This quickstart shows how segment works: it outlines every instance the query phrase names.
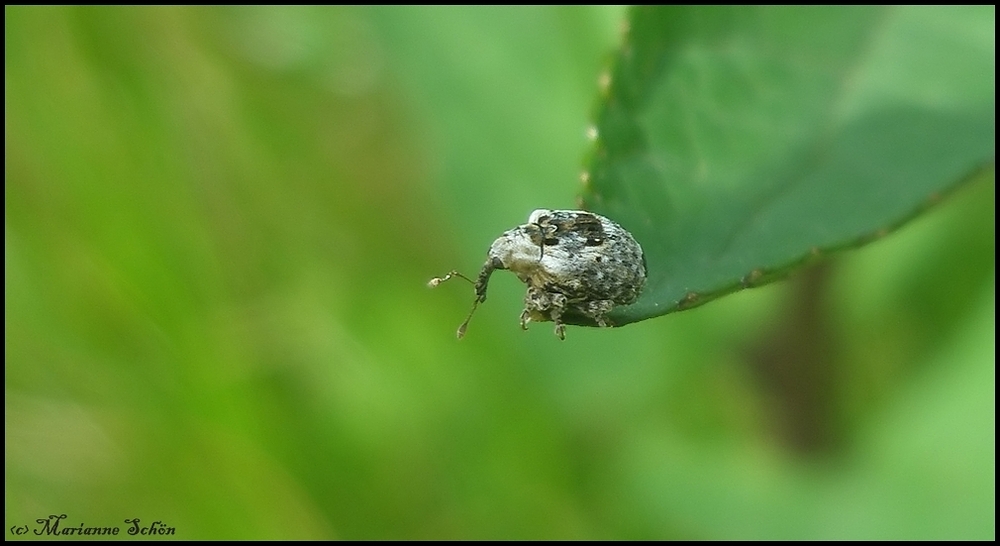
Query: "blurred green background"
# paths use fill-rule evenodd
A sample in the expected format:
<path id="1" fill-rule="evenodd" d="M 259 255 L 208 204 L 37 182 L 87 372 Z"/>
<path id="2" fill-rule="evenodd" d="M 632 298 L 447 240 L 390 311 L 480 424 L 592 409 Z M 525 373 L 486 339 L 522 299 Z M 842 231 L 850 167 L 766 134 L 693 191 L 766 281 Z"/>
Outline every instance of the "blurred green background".
<path id="1" fill-rule="evenodd" d="M 700 308 L 612 330 L 570 328 L 561 343 L 546 323 L 518 329 L 523 287 L 512 275 L 498 274 L 462 342 L 453 337 L 474 296 L 461 280 L 428 291 L 425 282 L 454 268 L 474 275 L 493 239 L 538 207 L 573 208 L 599 72 L 618 40 L 623 8 L 5 8 L 5 515 L 7 528 L 65 512 L 68 524 L 117 525 L 136 517 L 175 526 L 178 538 L 995 538 L 995 181 L 990 170 L 896 234 L 775 285 L 742 292 Z"/>

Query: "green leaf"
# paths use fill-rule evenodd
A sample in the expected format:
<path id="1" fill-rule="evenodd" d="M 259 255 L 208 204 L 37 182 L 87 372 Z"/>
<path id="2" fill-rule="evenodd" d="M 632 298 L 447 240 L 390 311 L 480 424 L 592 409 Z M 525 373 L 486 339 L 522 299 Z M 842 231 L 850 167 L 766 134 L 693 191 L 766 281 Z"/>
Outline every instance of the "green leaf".
<path id="1" fill-rule="evenodd" d="M 611 217 L 631 231 L 644 248 L 648 266 L 648 283 L 638 303 L 612 313 L 613 323 L 620 325 L 696 306 L 733 291 L 778 279 L 817 256 L 879 238 L 942 198 L 973 174 L 991 165 L 995 156 L 995 7 L 789 8 L 638 7 L 630 10 L 628 31 L 602 84 L 582 197 L 585 208 Z"/>

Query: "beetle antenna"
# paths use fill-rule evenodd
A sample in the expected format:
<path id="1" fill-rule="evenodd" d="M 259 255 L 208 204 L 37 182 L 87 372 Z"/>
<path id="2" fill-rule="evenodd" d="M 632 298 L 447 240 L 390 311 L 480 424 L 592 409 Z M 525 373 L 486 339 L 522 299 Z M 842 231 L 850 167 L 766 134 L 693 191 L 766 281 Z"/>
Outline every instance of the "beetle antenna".
<path id="1" fill-rule="evenodd" d="M 444 282 L 456 277 L 463 279 L 476 287 L 476 282 L 467 277 L 456 270 L 455 269 L 442 277 L 437 277 L 433 278 L 428 282 L 428 286 L 432 288 L 437 286 Z M 485 294 L 477 294 L 469 314 L 457 330 L 457 337 L 460 339 L 464 337 L 468 325 L 479 303 L 485 299 Z"/>
<path id="2" fill-rule="evenodd" d="M 444 276 L 432 278 L 428 283 L 428 287 L 432 288 L 437 286 L 442 283 L 454 277 L 458 277 L 463 279 L 475 285 L 475 282 L 470 279 L 457 271 L 453 270 Z"/>
<path id="3" fill-rule="evenodd" d="M 457 338 L 461 339 L 464 337 L 467 327 L 478 305 L 482 298 L 477 297 L 474 301 L 473 305 L 467 317 L 460 326 L 457 331 Z"/>

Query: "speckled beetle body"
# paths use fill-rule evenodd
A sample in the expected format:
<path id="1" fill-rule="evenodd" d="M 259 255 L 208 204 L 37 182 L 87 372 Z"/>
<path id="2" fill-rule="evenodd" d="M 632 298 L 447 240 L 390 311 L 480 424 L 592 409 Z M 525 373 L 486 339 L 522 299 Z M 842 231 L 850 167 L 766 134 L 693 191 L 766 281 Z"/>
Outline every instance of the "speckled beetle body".
<path id="1" fill-rule="evenodd" d="M 646 265 L 641 247 L 630 233 L 608 218 L 587 211 L 538 209 L 532 212 L 525 224 L 504 232 L 490 247 L 487 259 L 474 283 L 476 298 L 473 309 L 486 299 L 486 290 L 490 276 L 497 269 L 511 270 L 528 287 L 525 298 L 525 307 L 520 318 L 522 329 L 531 321 L 551 321 L 555 323 L 555 333 L 564 340 L 566 323 L 592 323 L 603 327 L 610 326 L 606 315 L 616 306 L 632 304 L 638 297 L 646 280 Z M 459 273 L 453 272 L 446 277 L 432 280 L 430 284 L 435 285 Z M 464 335 L 467 319 L 459 329 L 459 337 Z"/>

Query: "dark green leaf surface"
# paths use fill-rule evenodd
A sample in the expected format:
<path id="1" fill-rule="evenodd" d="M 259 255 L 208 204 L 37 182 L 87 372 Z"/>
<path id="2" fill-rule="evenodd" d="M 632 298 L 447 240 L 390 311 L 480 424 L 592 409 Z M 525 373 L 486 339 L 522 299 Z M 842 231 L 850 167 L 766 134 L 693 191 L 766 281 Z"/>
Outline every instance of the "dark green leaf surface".
<path id="1" fill-rule="evenodd" d="M 650 277 L 640 301 L 613 314 L 612 321 L 620 325 L 692 307 L 727 293 L 780 278 L 799 265 L 835 249 L 853 246 L 882 236 L 938 200 L 972 174 L 995 161 L 995 7 L 954 8 L 639 8 L 630 11 L 628 30 L 604 83 L 592 135 L 595 141 L 584 182 L 584 207 L 611 217 L 633 232 L 646 253 Z"/>

